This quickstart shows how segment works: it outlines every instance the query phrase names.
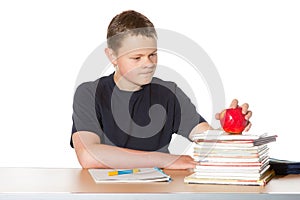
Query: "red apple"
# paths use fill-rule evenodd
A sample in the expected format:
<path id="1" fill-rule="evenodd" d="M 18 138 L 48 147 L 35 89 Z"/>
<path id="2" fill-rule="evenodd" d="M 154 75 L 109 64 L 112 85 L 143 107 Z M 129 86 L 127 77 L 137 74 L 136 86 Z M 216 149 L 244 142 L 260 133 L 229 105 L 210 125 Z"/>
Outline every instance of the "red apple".
<path id="1" fill-rule="evenodd" d="M 240 107 L 236 107 L 238 108 L 230 108 L 225 110 L 220 113 L 220 122 L 222 127 L 225 132 L 238 134 L 242 133 L 246 126 L 247 126 L 248 122 L 245 118 L 245 114 L 242 113 L 242 108 Z"/>

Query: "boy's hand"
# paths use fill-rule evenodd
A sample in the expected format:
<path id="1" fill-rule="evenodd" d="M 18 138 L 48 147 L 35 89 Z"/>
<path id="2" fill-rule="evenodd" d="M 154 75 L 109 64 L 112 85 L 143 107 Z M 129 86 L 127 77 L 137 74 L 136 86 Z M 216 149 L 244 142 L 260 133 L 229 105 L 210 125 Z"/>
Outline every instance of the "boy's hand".
<path id="1" fill-rule="evenodd" d="M 174 157 L 178 157 L 173 160 L 175 161 L 169 164 L 171 165 L 166 166 L 165 169 L 192 169 L 196 167 L 197 163 L 191 156 L 185 155 L 173 155 Z"/>
<path id="2" fill-rule="evenodd" d="M 245 103 L 240 106 L 241 108 L 242 106 L 242 113 L 245 114 L 245 119 L 248 120 L 248 124 L 244 130 L 244 131 L 248 132 L 251 127 L 252 124 L 251 123 L 249 120 L 250 119 L 252 115 L 252 111 L 248 111 L 249 105 L 248 103 Z M 239 106 L 238 104 L 238 100 L 237 99 L 233 99 L 231 103 L 230 108 L 235 108 Z M 219 120 L 220 120 L 220 113 L 217 113 L 215 116 L 216 119 Z"/>

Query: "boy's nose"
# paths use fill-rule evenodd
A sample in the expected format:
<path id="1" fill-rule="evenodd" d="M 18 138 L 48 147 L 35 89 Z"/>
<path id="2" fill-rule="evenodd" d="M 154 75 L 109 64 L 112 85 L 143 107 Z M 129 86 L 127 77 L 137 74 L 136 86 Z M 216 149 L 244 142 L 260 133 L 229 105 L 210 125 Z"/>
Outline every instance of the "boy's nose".
<path id="1" fill-rule="evenodd" d="M 143 68 L 146 68 L 150 69 L 151 68 L 155 68 L 156 66 L 156 64 L 152 62 L 150 63 L 145 63 L 143 66 Z"/>
<path id="2" fill-rule="evenodd" d="M 156 63 L 151 59 L 150 58 L 146 58 L 145 63 L 144 61 L 144 66 L 147 67 L 155 67 Z"/>

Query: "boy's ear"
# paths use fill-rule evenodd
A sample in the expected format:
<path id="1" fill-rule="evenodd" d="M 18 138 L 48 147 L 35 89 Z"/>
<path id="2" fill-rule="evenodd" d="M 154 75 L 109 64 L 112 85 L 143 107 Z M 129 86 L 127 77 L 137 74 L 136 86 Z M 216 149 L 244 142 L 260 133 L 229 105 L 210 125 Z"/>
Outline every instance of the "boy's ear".
<path id="1" fill-rule="evenodd" d="M 117 64 L 117 58 L 114 51 L 110 48 L 105 48 L 105 53 L 108 58 L 113 65 L 116 66 Z"/>

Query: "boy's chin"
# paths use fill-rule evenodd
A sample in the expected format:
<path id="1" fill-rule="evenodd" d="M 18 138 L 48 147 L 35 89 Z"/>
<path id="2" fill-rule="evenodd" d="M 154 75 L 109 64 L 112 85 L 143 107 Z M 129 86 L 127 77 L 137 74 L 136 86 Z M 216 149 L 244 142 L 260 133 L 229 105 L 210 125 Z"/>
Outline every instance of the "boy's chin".
<path id="1" fill-rule="evenodd" d="M 140 80 L 139 83 L 141 86 L 146 85 L 150 83 L 151 83 L 153 77 L 148 77 L 150 78 L 145 78 Z"/>

